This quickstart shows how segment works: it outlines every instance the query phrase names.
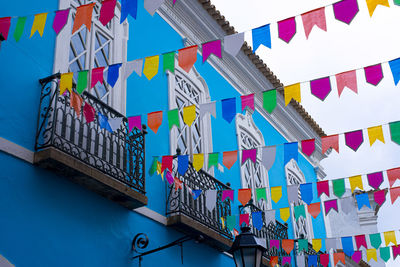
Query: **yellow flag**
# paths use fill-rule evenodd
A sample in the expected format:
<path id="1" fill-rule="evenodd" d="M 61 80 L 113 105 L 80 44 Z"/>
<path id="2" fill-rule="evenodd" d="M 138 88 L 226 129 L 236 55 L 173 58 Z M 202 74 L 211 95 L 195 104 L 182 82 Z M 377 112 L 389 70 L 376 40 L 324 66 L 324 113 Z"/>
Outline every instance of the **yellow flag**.
<path id="1" fill-rule="evenodd" d="M 376 140 L 380 140 L 383 143 L 385 143 L 384 137 L 383 135 L 382 126 L 375 126 L 377 127 L 372 127 L 368 128 L 368 132 L 370 144 L 370 146 L 372 146 Z"/>
<path id="2" fill-rule="evenodd" d="M 161 162 L 157 161 L 157 174 L 160 175 L 161 175 L 162 180 L 164 180 L 164 176 L 162 172 L 161 173 L 162 167 L 162 166 Z"/>
<path id="3" fill-rule="evenodd" d="M 73 73 L 71 72 L 72 73 L 67 73 L 61 74 L 60 82 L 59 87 L 60 85 L 60 95 L 64 94 L 64 92 L 68 89 L 71 94 L 72 88 Z"/>
<path id="4" fill-rule="evenodd" d="M 224 217 L 220 217 L 223 228 L 224 230 L 225 228 L 225 221 Z"/>
<path id="5" fill-rule="evenodd" d="M 183 108 L 183 119 L 185 123 L 189 126 L 191 126 L 194 121 L 196 117 L 196 107 L 195 105 L 191 105 Z"/>
<path id="6" fill-rule="evenodd" d="M 397 245 L 395 233 L 394 231 L 390 231 L 388 232 L 384 232 L 385 245 L 388 246 L 388 243 L 389 245 L 391 241 L 393 243 L 393 245 Z"/>
<path id="7" fill-rule="evenodd" d="M 287 221 L 290 216 L 290 210 L 287 206 L 287 208 L 282 208 L 280 209 L 280 213 L 281 219 L 285 222 Z"/>
<path id="8" fill-rule="evenodd" d="M 153 56 L 145 58 L 144 68 L 143 70 L 143 74 L 150 80 L 158 73 L 159 63 L 159 56 L 157 55 L 158 56 Z"/>
<path id="9" fill-rule="evenodd" d="M 312 242 L 313 249 L 317 252 L 320 251 L 320 250 L 322 246 L 322 240 L 320 239 L 313 239 Z"/>
<path id="10" fill-rule="evenodd" d="M 199 171 L 203 166 L 204 160 L 204 154 L 200 153 L 201 154 L 194 154 L 193 157 L 193 167 L 197 170 L 195 171 Z"/>
<path id="11" fill-rule="evenodd" d="M 285 103 L 286 107 L 290 102 L 292 98 L 293 99 L 300 103 L 301 101 L 301 96 L 300 83 L 299 83 L 284 87 L 284 91 Z"/>
<path id="12" fill-rule="evenodd" d="M 281 199 L 282 195 L 282 188 L 281 186 L 277 186 L 275 187 L 271 187 L 271 196 L 272 200 L 276 203 Z"/>
<path id="13" fill-rule="evenodd" d="M 367 249 L 366 253 L 367 255 L 367 262 L 368 262 L 372 259 L 374 259 L 377 263 L 377 254 L 376 249 Z"/>
<path id="14" fill-rule="evenodd" d="M 388 0 L 366 0 L 366 1 L 371 18 L 377 6 L 378 5 L 382 5 L 390 8 Z"/>
<path id="15" fill-rule="evenodd" d="M 350 185 L 351 187 L 351 191 L 354 192 L 354 191 L 357 187 L 361 190 L 365 190 L 363 189 L 362 176 L 360 175 L 356 176 L 353 176 L 349 178 Z"/>
<path id="16" fill-rule="evenodd" d="M 33 25 L 32 24 L 30 39 L 37 30 L 38 32 L 42 38 L 43 34 L 45 25 L 47 16 L 47 13 L 39 13 L 41 14 L 36 14 L 34 18 Z"/>

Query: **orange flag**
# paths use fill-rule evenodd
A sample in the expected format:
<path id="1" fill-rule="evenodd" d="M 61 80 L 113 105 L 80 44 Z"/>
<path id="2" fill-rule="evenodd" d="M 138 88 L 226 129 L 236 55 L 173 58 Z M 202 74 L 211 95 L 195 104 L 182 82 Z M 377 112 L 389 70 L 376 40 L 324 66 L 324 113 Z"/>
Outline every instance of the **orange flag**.
<path id="1" fill-rule="evenodd" d="M 337 252 L 339 253 L 335 253 L 333 254 L 334 260 L 334 265 L 336 266 L 339 261 L 341 261 L 344 265 L 345 263 L 345 254 L 342 252 Z"/>
<path id="2" fill-rule="evenodd" d="M 83 102 L 83 100 L 79 95 L 72 91 L 71 94 L 70 101 L 70 105 L 75 111 L 78 117 L 79 116 L 80 116 L 81 109 Z"/>
<path id="3" fill-rule="evenodd" d="M 95 3 L 89 3 L 91 4 L 82 5 L 77 8 L 76 14 L 73 26 L 72 35 L 75 31 L 79 30 L 82 25 L 86 25 L 87 28 L 90 32 L 92 20 L 92 14 Z"/>
<path id="4" fill-rule="evenodd" d="M 283 239 L 282 242 L 282 249 L 288 254 L 290 254 L 293 249 L 294 245 L 294 240 L 292 239 Z"/>
<path id="5" fill-rule="evenodd" d="M 339 153 L 339 135 L 333 135 L 329 136 L 321 137 L 322 149 L 322 154 L 324 154 L 329 148 L 333 148 L 334 149 Z"/>
<path id="6" fill-rule="evenodd" d="M 229 151 L 227 152 L 223 152 L 223 165 L 229 169 L 232 167 L 237 160 L 237 151 Z"/>
<path id="7" fill-rule="evenodd" d="M 313 203 L 309 205 L 308 206 L 308 211 L 313 218 L 314 216 L 314 219 L 316 219 L 318 215 L 319 215 L 321 211 L 320 206 L 320 202 L 316 202 L 318 203 Z"/>
<path id="8" fill-rule="evenodd" d="M 271 256 L 270 259 L 270 266 L 274 267 L 278 265 L 279 261 L 279 257 L 277 256 Z"/>
<path id="9" fill-rule="evenodd" d="M 178 60 L 179 66 L 187 72 L 189 72 L 195 63 L 197 59 L 197 50 L 198 46 L 196 45 L 188 47 L 178 50 Z"/>
<path id="10" fill-rule="evenodd" d="M 251 197 L 251 189 L 239 189 L 238 192 L 238 199 L 240 203 L 241 203 L 243 207 L 244 206 L 250 201 Z"/>
<path id="11" fill-rule="evenodd" d="M 162 123 L 163 113 L 162 111 L 158 111 L 156 112 L 148 113 L 148 116 L 147 123 L 150 129 L 152 129 L 154 133 L 157 133 L 159 127 Z"/>

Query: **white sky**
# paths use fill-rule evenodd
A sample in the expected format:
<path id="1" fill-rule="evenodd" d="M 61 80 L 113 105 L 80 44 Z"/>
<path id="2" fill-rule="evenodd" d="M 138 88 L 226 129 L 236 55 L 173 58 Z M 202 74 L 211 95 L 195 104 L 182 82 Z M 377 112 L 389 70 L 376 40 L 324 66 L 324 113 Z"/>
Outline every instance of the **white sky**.
<path id="1" fill-rule="evenodd" d="M 400 6 L 394 5 L 392 0 L 388 0 L 391 7 L 378 6 L 370 19 L 365 0 L 358 0 L 360 11 L 349 26 L 335 19 L 332 6 L 326 7 L 327 33 L 315 26 L 307 41 L 300 16 L 296 18 L 297 32 L 289 44 L 279 39 L 276 22 L 338 1 L 304 0 L 281 0 L 277 1 L 265 0 L 212 0 L 212 2 L 238 32 L 246 31 L 246 39 L 251 45 L 251 29 L 271 22 L 272 49 L 261 47 L 257 52 L 267 65 L 285 85 L 306 81 L 391 60 L 400 57 L 400 36 L 399 32 L 400 18 Z M 383 64 L 384 79 L 376 87 L 366 83 L 363 70 L 357 70 L 358 84 L 358 95 L 346 88 L 339 99 L 335 79 L 331 77 L 332 90 L 324 102 L 311 95 L 308 84 L 302 84 L 302 104 L 327 134 L 341 133 L 385 124 L 389 122 L 400 120 L 400 84 L 396 88 L 388 63 Z M 344 137 L 340 136 L 340 155 L 333 151 L 329 157 L 321 162 L 329 178 L 333 179 L 384 170 L 400 166 L 400 146 L 391 142 L 388 126 L 383 126 L 386 145 L 378 141 L 370 148 L 368 137 L 364 132 L 364 142 L 356 153 L 344 145 Z M 400 229 L 400 215 L 394 216 L 400 208 L 400 200 L 391 205 L 389 193 L 386 200 L 378 215 L 378 232 Z M 398 258 L 395 263 L 391 262 L 388 266 L 400 265 Z M 365 189 L 371 189 L 367 186 L 367 181 L 363 181 Z M 383 184 L 380 188 L 387 188 L 389 184 Z"/>

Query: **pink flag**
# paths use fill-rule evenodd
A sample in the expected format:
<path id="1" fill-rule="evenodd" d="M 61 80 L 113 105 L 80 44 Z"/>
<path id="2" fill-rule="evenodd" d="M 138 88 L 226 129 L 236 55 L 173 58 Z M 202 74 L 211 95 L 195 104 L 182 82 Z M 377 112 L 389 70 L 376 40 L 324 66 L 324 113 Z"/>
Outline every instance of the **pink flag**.
<path id="1" fill-rule="evenodd" d="M 241 224 L 244 223 L 248 226 L 249 226 L 249 214 L 245 214 L 247 213 L 243 214 L 240 214 L 239 221 L 239 226 L 243 225 Z"/>
<path id="2" fill-rule="evenodd" d="M 232 202 L 234 198 L 234 190 L 223 190 L 222 195 L 222 201 L 225 201 L 226 198 L 230 198 Z"/>
<path id="3" fill-rule="evenodd" d="M 311 139 L 309 140 L 305 140 L 301 141 L 302 152 L 308 156 L 311 156 L 315 149 L 315 139 Z"/>
<path id="4" fill-rule="evenodd" d="M 250 95 L 241 96 L 241 98 L 242 112 L 246 107 L 246 106 L 250 108 L 250 109 L 254 111 L 255 110 L 254 105 L 254 94 L 250 94 Z"/>
<path id="5" fill-rule="evenodd" d="M 368 248 L 367 245 L 365 237 L 365 235 L 357 235 L 356 237 L 355 235 L 355 240 L 357 249 L 360 249 L 362 245 L 363 246 L 367 249 Z"/>
<path id="6" fill-rule="evenodd" d="M 134 127 L 135 127 L 139 130 L 141 131 L 142 129 L 141 118 L 140 114 L 139 116 L 133 116 L 128 118 L 129 133 L 130 132 L 131 132 Z M 171 171 L 172 173 L 172 170 Z"/>
<path id="7" fill-rule="evenodd" d="M 329 254 L 321 254 L 319 255 L 320 259 L 320 264 L 326 267 L 327 265 L 328 267 L 329 261 Z"/>
<path id="8" fill-rule="evenodd" d="M 359 10 L 357 0 L 344 0 L 333 4 L 333 6 L 334 14 L 336 19 L 345 23 L 350 24 L 354 17 L 355 17 Z"/>
<path id="9" fill-rule="evenodd" d="M 306 37 L 308 39 L 310 33 L 315 24 L 317 26 L 322 30 L 327 31 L 326 19 L 325 14 L 325 7 L 321 7 L 323 8 L 316 9 L 308 12 L 301 15 L 302 17 L 303 24 Z"/>
<path id="10" fill-rule="evenodd" d="M 317 187 L 318 197 L 320 197 L 324 192 L 328 197 L 330 196 L 329 189 L 329 181 L 319 181 L 321 182 L 317 182 Z"/>
<path id="11" fill-rule="evenodd" d="M 163 156 L 162 158 L 161 173 L 166 169 L 167 169 L 171 172 L 172 172 L 173 156 Z"/>
<path id="12" fill-rule="evenodd" d="M 337 87 L 339 96 L 340 97 L 342 92 L 344 89 L 346 87 L 355 92 L 356 94 L 357 92 L 357 82 L 356 71 L 354 70 L 352 71 L 351 71 L 340 73 L 335 75 L 337 83 Z"/>
<path id="13" fill-rule="evenodd" d="M 356 262 L 357 264 L 361 261 L 362 255 L 362 251 L 354 251 L 353 255 L 352 256 L 352 260 Z"/>
<path id="14" fill-rule="evenodd" d="M 400 194 L 400 187 L 394 187 L 390 189 L 390 193 L 392 204 L 396 201 Z"/>
<path id="15" fill-rule="evenodd" d="M 384 190 L 380 190 L 375 192 L 374 193 L 374 198 L 375 202 L 379 205 L 382 205 L 386 200 L 386 191 Z"/>
<path id="16" fill-rule="evenodd" d="M 381 172 L 377 172 L 375 173 L 367 174 L 368 181 L 370 186 L 374 188 L 375 189 L 379 189 L 379 186 L 382 184 L 383 180 L 383 173 Z"/>
<path id="17" fill-rule="evenodd" d="M 291 256 L 283 256 L 282 259 L 282 266 L 286 266 L 284 265 L 286 264 L 290 265 L 291 263 Z"/>
<path id="18" fill-rule="evenodd" d="M 280 243 L 280 241 L 278 240 L 271 239 L 270 242 L 270 248 L 276 247 L 274 248 L 279 249 Z"/>
<path id="19" fill-rule="evenodd" d="M 322 149 L 322 154 L 324 154 L 329 148 L 333 148 L 334 149 L 339 153 L 339 135 L 331 135 L 329 136 L 321 137 Z"/>
<path id="20" fill-rule="evenodd" d="M 2 17 L 4 18 L 0 18 L 0 32 L 3 36 L 6 41 L 8 36 L 10 26 L 11 24 L 11 17 Z"/>
<path id="21" fill-rule="evenodd" d="M 291 39 L 292 39 L 296 32 L 296 24 L 295 17 L 292 17 L 278 22 L 278 26 L 279 38 L 288 43 L 289 43 Z"/>
<path id="22" fill-rule="evenodd" d="M 101 8 L 100 13 L 99 21 L 105 26 L 107 24 L 112 20 L 114 16 L 114 12 L 116 4 L 116 0 L 103 0 Z"/>
<path id="23" fill-rule="evenodd" d="M 396 245 L 398 246 L 392 246 L 393 258 L 394 259 L 396 259 L 397 256 L 400 255 L 400 245 Z"/>
<path id="24" fill-rule="evenodd" d="M 387 174 L 390 186 L 391 187 L 392 187 L 394 183 L 395 183 L 397 179 L 400 179 L 400 168 L 395 168 L 393 169 L 387 170 Z"/>
<path id="25" fill-rule="evenodd" d="M 325 210 L 326 215 L 328 215 L 329 211 L 332 209 L 336 210 L 337 213 L 338 211 L 338 209 L 337 200 L 335 199 L 327 201 L 324 202 Z"/>
<path id="26" fill-rule="evenodd" d="M 56 14 L 54 18 L 53 24 L 53 28 L 57 35 L 60 32 L 66 24 L 68 20 L 69 14 L 70 9 L 66 9 L 64 10 L 60 10 L 56 11 Z"/>
<path id="27" fill-rule="evenodd" d="M 89 103 L 85 102 L 84 109 L 83 107 L 83 112 L 86 122 L 89 123 L 93 121 L 94 121 L 96 111 L 95 110 Z"/>
<path id="28" fill-rule="evenodd" d="M 203 54 L 203 64 L 211 54 L 213 54 L 219 58 L 221 58 L 222 57 L 221 52 L 221 40 L 217 40 L 213 41 L 205 43 L 202 44 Z"/>
<path id="29" fill-rule="evenodd" d="M 244 164 L 245 163 L 247 159 L 249 159 L 255 163 L 256 163 L 257 153 L 257 149 L 249 149 L 247 150 L 242 150 L 242 164 Z"/>
<path id="30" fill-rule="evenodd" d="M 328 77 L 324 77 L 326 78 L 317 79 L 310 82 L 311 93 L 318 98 L 323 101 L 324 101 L 326 97 L 327 97 L 331 90 L 330 78 Z"/>
<path id="31" fill-rule="evenodd" d="M 103 75 L 104 67 L 100 67 L 92 69 L 91 87 L 92 89 L 99 81 L 102 85 L 103 83 Z"/>
<path id="32" fill-rule="evenodd" d="M 379 83 L 383 78 L 383 73 L 381 64 L 376 64 L 378 65 L 374 65 L 366 67 L 364 69 L 366 80 L 369 83 L 376 86 L 376 85 L 380 84 Z"/>
<path id="33" fill-rule="evenodd" d="M 356 130 L 358 131 L 349 132 L 345 133 L 345 139 L 346 145 L 355 151 L 356 151 L 363 142 L 363 135 L 362 130 Z"/>

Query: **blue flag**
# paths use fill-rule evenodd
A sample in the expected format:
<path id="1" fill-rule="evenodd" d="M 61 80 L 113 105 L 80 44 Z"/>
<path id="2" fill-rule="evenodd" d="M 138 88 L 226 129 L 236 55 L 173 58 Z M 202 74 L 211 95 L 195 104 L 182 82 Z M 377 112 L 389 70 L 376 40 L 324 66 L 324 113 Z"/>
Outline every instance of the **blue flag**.
<path id="1" fill-rule="evenodd" d="M 222 115 L 225 120 L 229 123 L 231 123 L 236 114 L 236 98 L 231 98 L 227 99 L 224 99 L 221 101 L 222 105 Z"/>
<path id="2" fill-rule="evenodd" d="M 349 237 L 342 237 L 341 239 L 342 243 L 343 251 L 347 256 L 351 257 L 354 252 L 352 237 L 351 236 Z"/>
<path id="3" fill-rule="evenodd" d="M 257 228 L 259 230 L 261 230 L 263 226 L 262 213 L 263 212 L 260 211 L 256 212 L 252 212 L 252 220 L 253 226 Z"/>
<path id="4" fill-rule="evenodd" d="M 114 86 L 118 79 L 119 75 L 119 68 L 120 68 L 122 64 L 120 63 L 116 64 L 110 65 L 108 69 L 107 82 L 111 87 L 115 87 Z"/>
<path id="5" fill-rule="evenodd" d="M 123 23 L 127 17 L 129 15 L 130 15 L 135 19 L 136 19 L 137 13 L 137 0 L 121 0 L 121 14 L 120 23 Z"/>
<path id="6" fill-rule="evenodd" d="M 318 261 L 318 255 L 309 255 L 308 258 L 308 265 L 309 267 L 312 266 L 317 267 L 318 265 L 317 259 Z"/>
<path id="7" fill-rule="evenodd" d="M 108 122 L 108 118 L 99 112 L 98 113 L 98 120 L 100 127 L 100 129 L 105 129 L 110 132 L 112 133 L 113 132 L 111 128 L 111 127 Z"/>
<path id="8" fill-rule="evenodd" d="M 389 61 L 389 63 L 392 73 L 394 80 L 396 86 L 400 80 L 400 58 L 398 58 L 391 61 Z"/>
<path id="9" fill-rule="evenodd" d="M 301 199 L 308 205 L 310 205 L 313 199 L 313 196 L 312 183 L 308 183 L 304 184 L 300 184 Z"/>
<path id="10" fill-rule="evenodd" d="M 192 190 L 193 199 L 195 200 L 199 197 L 202 192 L 202 190 Z"/>
<path id="11" fill-rule="evenodd" d="M 368 195 L 367 193 L 363 193 L 363 194 L 354 195 L 356 196 L 356 199 L 359 211 L 365 204 L 366 207 L 371 208 L 371 207 Z"/>
<path id="12" fill-rule="evenodd" d="M 298 144 L 297 142 L 293 142 L 291 143 L 285 143 L 284 146 L 284 165 L 285 165 L 292 159 L 294 159 L 297 163 L 298 157 Z"/>
<path id="13" fill-rule="evenodd" d="M 266 46 L 267 47 L 271 48 L 271 41 L 270 24 L 268 24 L 252 30 L 253 50 L 254 53 L 261 44 L 262 44 Z"/>
<path id="14" fill-rule="evenodd" d="M 184 175 L 186 172 L 188 168 L 188 155 L 179 155 L 178 158 L 178 172 L 180 175 Z"/>

